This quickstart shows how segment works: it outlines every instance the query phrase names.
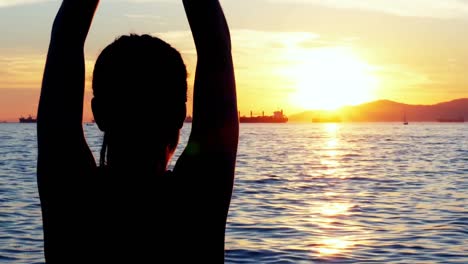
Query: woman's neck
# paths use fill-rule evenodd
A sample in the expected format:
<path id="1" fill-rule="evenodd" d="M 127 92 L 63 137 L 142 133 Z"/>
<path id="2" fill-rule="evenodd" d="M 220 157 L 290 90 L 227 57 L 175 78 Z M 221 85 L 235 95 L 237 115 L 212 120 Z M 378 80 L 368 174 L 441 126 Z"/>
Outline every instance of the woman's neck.
<path id="1" fill-rule="evenodd" d="M 132 148 L 133 149 L 115 147 L 110 143 L 107 148 L 107 165 L 112 171 L 112 173 L 138 175 L 147 177 L 162 176 L 166 172 L 168 160 L 167 154 L 165 151 L 152 149 L 151 151 Z"/>

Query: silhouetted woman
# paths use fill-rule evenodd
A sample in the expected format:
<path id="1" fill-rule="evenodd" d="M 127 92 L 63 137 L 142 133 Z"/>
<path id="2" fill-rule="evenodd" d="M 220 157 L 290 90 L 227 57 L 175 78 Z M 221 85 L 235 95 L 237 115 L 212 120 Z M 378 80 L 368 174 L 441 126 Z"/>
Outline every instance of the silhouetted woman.
<path id="1" fill-rule="evenodd" d="M 133 35 L 121 37 L 104 49 L 97 60 L 94 71 L 92 109 L 97 125 L 105 133 L 98 167 L 85 140 L 82 125 L 82 115 L 85 78 L 84 45 L 99 0 L 64 0 L 54 22 L 44 75 L 38 114 L 38 180 L 44 228 L 45 254 L 47 263 L 199 263 L 222 263 L 224 259 L 224 233 L 233 185 L 239 126 L 229 30 L 218 0 L 184 0 L 183 2 L 195 41 L 198 57 L 194 88 L 193 117 L 192 129 L 187 146 L 171 173 L 166 167 L 176 148 L 186 113 L 187 72 L 179 52 L 160 39 L 145 35 Z"/>

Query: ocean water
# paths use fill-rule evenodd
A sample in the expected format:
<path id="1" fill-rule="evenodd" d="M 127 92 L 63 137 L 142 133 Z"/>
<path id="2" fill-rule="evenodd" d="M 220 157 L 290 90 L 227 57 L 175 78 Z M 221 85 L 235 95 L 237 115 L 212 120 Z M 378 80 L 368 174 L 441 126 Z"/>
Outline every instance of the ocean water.
<path id="1" fill-rule="evenodd" d="M 468 124 L 411 123 L 408 127 L 398 123 L 374 123 L 370 124 L 242 124 L 235 184 L 226 233 L 226 263 L 468 263 Z M 41 216 L 35 174 L 37 154 L 35 124 L 0 124 L 0 263 L 43 263 Z M 96 157 L 100 148 L 101 134 L 95 125 L 84 125 L 87 139 Z M 187 139 L 191 124 L 185 124 L 176 159 Z"/>

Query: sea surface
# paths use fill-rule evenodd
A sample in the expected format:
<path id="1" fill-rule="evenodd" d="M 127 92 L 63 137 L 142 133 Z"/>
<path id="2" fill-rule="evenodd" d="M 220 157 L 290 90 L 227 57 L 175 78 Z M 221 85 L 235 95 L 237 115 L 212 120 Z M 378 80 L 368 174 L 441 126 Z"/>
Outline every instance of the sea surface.
<path id="1" fill-rule="evenodd" d="M 235 185 L 226 232 L 226 263 L 468 263 L 468 124 L 412 123 L 408 126 L 397 123 L 364 123 L 360 124 L 241 124 L 241 128 Z M 43 246 L 40 207 L 35 176 L 37 155 L 35 124 L 0 124 L 0 263 L 43 263 Z M 97 158 L 102 136 L 95 125 L 84 125 L 88 142 Z M 171 167 L 185 144 L 191 124 L 185 124 L 180 146 Z"/>

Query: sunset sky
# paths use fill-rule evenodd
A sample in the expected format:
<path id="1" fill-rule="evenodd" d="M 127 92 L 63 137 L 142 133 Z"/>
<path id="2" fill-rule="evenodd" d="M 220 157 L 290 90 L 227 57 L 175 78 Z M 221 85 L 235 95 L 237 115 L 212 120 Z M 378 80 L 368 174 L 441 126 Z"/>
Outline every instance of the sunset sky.
<path id="1" fill-rule="evenodd" d="M 247 115 L 249 111 L 270 113 L 283 108 L 286 114 L 292 114 L 307 109 L 332 109 L 345 105 L 351 105 L 378 99 L 388 99 L 411 104 L 430 104 L 468 96 L 468 0 L 221 0 L 231 30 L 238 91 L 239 111 Z M 0 91 L 0 120 L 14 121 L 21 115 L 35 114 L 52 22 L 61 2 L 57 0 L 0 0 Z M 181 0 L 102 0 L 88 38 L 85 51 L 87 63 L 87 100 L 85 104 L 85 121 L 92 118 L 89 108 L 91 74 L 94 62 L 101 50 L 119 35 L 131 33 L 150 33 L 165 40 L 181 51 L 193 78 L 196 59 L 193 43 Z"/>

